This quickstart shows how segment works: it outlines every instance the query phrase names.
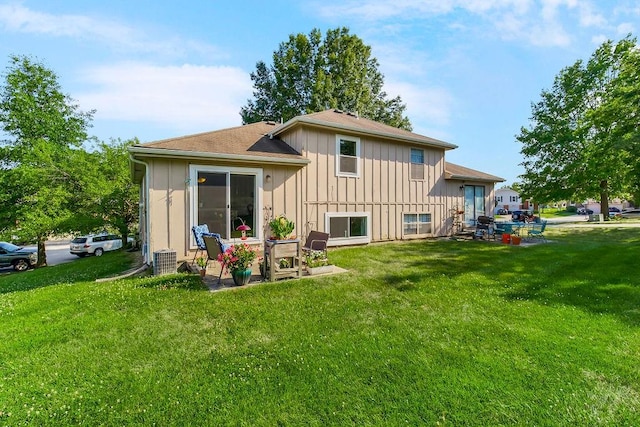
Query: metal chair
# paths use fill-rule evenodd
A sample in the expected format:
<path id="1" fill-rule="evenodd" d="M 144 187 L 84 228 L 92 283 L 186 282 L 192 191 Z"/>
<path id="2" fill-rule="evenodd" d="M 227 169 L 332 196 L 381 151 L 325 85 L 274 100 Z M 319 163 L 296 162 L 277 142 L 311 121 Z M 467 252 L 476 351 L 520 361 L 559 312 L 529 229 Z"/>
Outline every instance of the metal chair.
<path id="1" fill-rule="evenodd" d="M 327 243 L 329 238 L 329 234 L 317 231 L 311 231 L 308 236 L 302 248 L 302 252 L 318 251 L 323 251 L 326 255 L 327 249 Z"/>
<path id="2" fill-rule="evenodd" d="M 532 239 L 536 238 L 540 239 L 544 242 L 547 241 L 544 235 L 544 232 L 546 228 L 547 222 L 548 221 L 544 220 L 539 223 L 534 223 L 530 224 L 528 230 L 527 235 L 527 239 Z"/>
<path id="3" fill-rule="evenodd" d="M 216 233 L 210 233 L 203 236 L 203 240 L 205 247 L 207 255 L 207 265 L 210 260 L 217 261 L 219 254 L 224 253 L 228 249 L 228 245 L 223 244 L 220 235 Z M 220 273 L 218 279 L 218 283 L 222 282 L 221 281 L 221 276 L 224 268 L 222 265 L 220 268 Z"/>

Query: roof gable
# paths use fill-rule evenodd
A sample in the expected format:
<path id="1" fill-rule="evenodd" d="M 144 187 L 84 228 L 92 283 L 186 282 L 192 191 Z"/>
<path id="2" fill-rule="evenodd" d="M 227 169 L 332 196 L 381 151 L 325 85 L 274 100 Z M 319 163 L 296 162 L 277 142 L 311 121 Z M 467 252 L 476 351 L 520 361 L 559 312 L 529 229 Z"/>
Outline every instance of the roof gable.
<path id="1" fill-rule="evenodd" d="M 277 127 L 273 130 L 272 135 L 282 135 L 291 129 L 301 125 L 306 125 L 352 132 L 358 134 L 369 135 L 391 140 L 398 141 L 422 144 L 428 146 L 440 148 L 447 150 L 457 148 L 457 146 L 449 143 L 391 126 L 362 117 L 354 113 L 344 112 L 340 110 L 331 109 L 320 112 L 297 116 Z"/>

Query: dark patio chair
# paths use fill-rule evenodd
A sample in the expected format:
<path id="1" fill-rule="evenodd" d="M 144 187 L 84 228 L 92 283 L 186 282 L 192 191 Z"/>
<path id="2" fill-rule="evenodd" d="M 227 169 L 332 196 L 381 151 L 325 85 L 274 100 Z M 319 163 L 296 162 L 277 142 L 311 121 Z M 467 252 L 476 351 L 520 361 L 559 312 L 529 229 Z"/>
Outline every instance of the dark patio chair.
<path id="1" fill-rule="evenodd" d="M 207 265 L 210 260 L 217 261 L 218 259 L 218 255 L 225 252 L 228 247 L 228 245 L 223 244 L 220 235 L 216 233 L 210 233 L 203 236 L 203 240 L 205 247 L 207 255 Z M 220 273 L 218 279 L 218 283 L 222 282 L 221 281 L 221 276 L 224 269 L 221 265 Z"/>
<path id="2" fill-rule="evenodd" d="M 318 251 L 327 252 L 327 245 L 330 234 L 317 231 L 311 231 L 308 236 L 302 248 L 302 252 Z"/>

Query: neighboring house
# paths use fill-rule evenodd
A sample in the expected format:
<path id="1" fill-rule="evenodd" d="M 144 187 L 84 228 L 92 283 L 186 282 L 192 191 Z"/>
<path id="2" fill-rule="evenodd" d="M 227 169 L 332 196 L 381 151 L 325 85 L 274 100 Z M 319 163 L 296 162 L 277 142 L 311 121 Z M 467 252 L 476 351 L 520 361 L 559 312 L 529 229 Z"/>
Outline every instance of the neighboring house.
<path id="1" fill-rule="evenodd" d="M 593 199 L 589 199 L 584 201 L 582 205 L 586 208 L 592 210 L 596 214 L 602 213 L 601 210 L 601 205 L 599 201 Z M 627 201 L 619 198 L 615 198 L 608 201 L 608 206 L 617 208 L 621 210 L 629 207 L 631 205 Z"/>
<path id="2" fill-rule="evenodd" d="M 445 162 L 445 152 L 457 147 L 451 144 L 336 110 L 298 116 L 282 124 L 262 122 L 216 131 L 136 145 L 130 148 L 134 180 L 141 184 L 141 235 L 144 245 L 145 260 L 149 263 L 152 252 L 170 248 L 176 251 L 178 259 L 188 259 L 196 248 L 190 229 L 193 225 L 206 223 L 211 231 L 219 232 L 225 240 L 233 242 L 239 237 L 236 227 L 243 221 L 252 228 L 249 243 L 260 244 L 269 236 L 268 223 L 270 218 L 283 214 L 296 223 L 295 234 L 304 239 L 311 229 L 330 233 L 329 246 L 449 235 L 452 231 L 455 211 L 465 210 L 464 220 L 468 222 L 493 211 L 494 183 L 505 181 L 498 177 Z"/>
<path id="3" fill-rule="evenodd" d="M 495 204 L 494 213 L 498 209 L 502 208 L 507 210 L 511 212 L 515 210 L 524 209 L 519 193 L 510 187 L 506 186 L 495 190 Z"/>

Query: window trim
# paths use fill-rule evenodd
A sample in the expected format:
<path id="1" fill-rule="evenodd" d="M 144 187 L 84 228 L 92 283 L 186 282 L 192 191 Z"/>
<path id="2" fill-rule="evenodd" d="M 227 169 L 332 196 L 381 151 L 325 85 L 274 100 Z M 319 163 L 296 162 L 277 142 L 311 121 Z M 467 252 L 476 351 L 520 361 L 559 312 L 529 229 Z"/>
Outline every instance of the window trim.
<path id="1" fill-rule="evenodd" d="M 433 213 L 424 211 L 416 212 L 411 211 L 409 212 L 402 212 L 402 239 L 421 238 L 433 236 L 434 223 L 433 220 Z M 405 233 L 405 226 L 407 223 L 405 219 L 407 215 L 417 215 L 417 220 L 414 224 L 418 225 L 423 224 L 429 224 L 431 229 L 430 233 L 421 233 L 411 234 Z M 419 222 L 420 215 L 429 215 L 430 221 L 428 222 Z"/>
<path id="2" fill-rule="evenodd" d="M 362 212 L 329 212 L 325 213 L 325 231 L 330 234 L 330 222 L 331 218 L 342 217 L 365 217 L 367 222 L 366 227 L 366 236 L 362 236 L 341 238 L 330 237 L 327 243 L 328 246 L 335 246 L 352 245 L 367 244 L 371 242 L 371 234 L 372 230 L 371 217 L 371 213 L 367 211 Z"/>
<path id="3" fill-rule="evenodd" d="M 259 168 L 252 168 L 225 166 L 216 166 L 197 164 L 190 164 L 189 169 L 188 189 L 189 195 L 189 207 L 191 211 L 189 215 L 190 221 L 188 232 L 190 236 L 189 243 L 190 250 L 197 249 L 197 245 L 194 237 L 191 231 L 193 226 L 198 224 L 198 191 L 197 184 L 198 172 L 204 172 L 251 175 L 255 176 L 255 195 L 254 212 L 263 212 L 263 169 Z M 256 214 L 256 219 L 255 236 L 247 238 L 244 242 L 251 244 L 256 243 L 261 243 L 263 238 L 262 233 L 263 228 L 262 215 Z M 230 188 L 227 184 L 226 193 L 227 203 L 229 203 L 230 197 Z M 231 238 L 226 240 L 234 243 L 240 239 Z"/>
<path id="4" fill-rule="evenodd" d="M 361 142 L 359 137 L 336 134 L 336 176 L 341 177 L 353 177 L 360 178 L 360 164 Z M 356 161 L 356 172 L 345 172 L 341 171 L 340 166 L 340 161 L 342 157 L 340 153 L 340 148 L 342 140 L 346 141 L 355 142 L 356 144 L 356 153 L 355 157 Z"/>

